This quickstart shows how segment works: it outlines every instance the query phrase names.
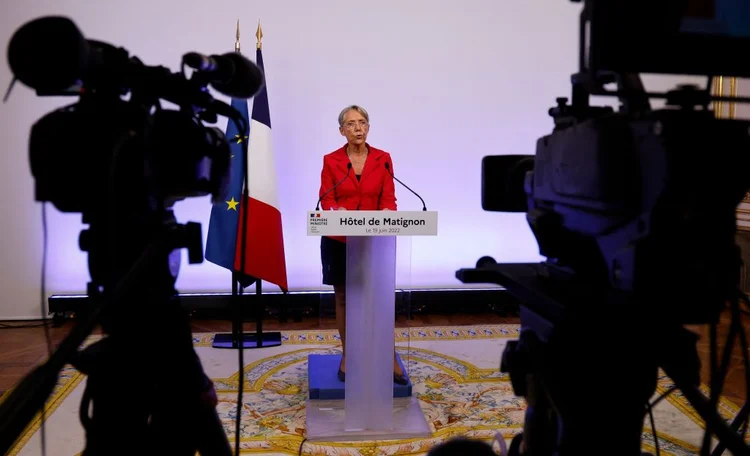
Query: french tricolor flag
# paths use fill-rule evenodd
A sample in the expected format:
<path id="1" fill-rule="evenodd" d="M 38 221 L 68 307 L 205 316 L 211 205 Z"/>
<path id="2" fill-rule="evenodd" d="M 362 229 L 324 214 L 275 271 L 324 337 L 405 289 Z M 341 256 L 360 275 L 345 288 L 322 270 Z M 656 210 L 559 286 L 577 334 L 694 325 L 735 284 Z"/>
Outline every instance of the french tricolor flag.
<path id="1" fill-rule="evenodd" d="M 255 97 L 248 132 L 238 133 L 233 122 L 229 122 L 226 135 L 231 144 L 232 150 L 230 179 L 226 201 L 213 205 L 206 248 L 206 260 L 231 270 L 244 288 L 259 280 L 264 280 L 276 285 L 284 292 L 288 292 L 288 288 L 281 213 L 279 202 L 266 78 L 266 84 Z M 232 104 L 247 120 L 247 102 L 243 100 L 232 100 Z M 261 47 L 257 46 L 256 63 L 265 73 Z M 247 148 L 247 163 L 244 163 L 243 148 Z M 243 192 L 245 172 L 247 175 L 247 189 Z"/>

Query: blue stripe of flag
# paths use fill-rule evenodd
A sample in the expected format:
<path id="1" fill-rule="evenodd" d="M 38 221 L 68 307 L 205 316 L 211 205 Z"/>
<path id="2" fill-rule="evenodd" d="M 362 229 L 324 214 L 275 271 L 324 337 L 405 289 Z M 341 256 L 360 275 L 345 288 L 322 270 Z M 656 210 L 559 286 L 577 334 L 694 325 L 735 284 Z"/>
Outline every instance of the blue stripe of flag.
<path id="1" fill-rule="evenodd" d="M 252 116 L 252 120 L 256 121 L 267 126 L 270 130 L 271 127 L 270 114 L 267 90 L 267 86 L 264 84 L 261 90 L 256 95 L 254 98 Z M 256 65 L 265 71 L 261 49 L 257 49 L 256 54 Z"/>

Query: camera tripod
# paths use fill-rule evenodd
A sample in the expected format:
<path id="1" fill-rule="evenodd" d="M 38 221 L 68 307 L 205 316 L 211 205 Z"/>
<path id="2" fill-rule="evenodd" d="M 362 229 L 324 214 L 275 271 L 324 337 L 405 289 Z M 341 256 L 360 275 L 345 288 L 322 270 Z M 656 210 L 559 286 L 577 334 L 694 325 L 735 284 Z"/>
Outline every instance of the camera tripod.
<path id="1" fill-rule="evenodd" d="M 700 363 L 696 348 L 697 336 L 680 325 L 652 319 L 624 297 L 605 293 L 563 279 L 550 280 L 551 268 L 544 264 L 490 264 L 486 262 L 475 269 L 461 269 L 455 274 L 463 283 L 497 283 L 521 300 L 521 335 L 518 341 L 509 342 L 502 356 L 500 371 L 509 373 L 515 394 L 526 398 L 527 406 L 523 432 L 515 437 L 508 455 L 541 456 L 583 454 L 594 451 L 616 456 L 641 456 L 644 419 L 649 409 L 648 405 L 656 390 L 658 371 L 660 367 L 706 423 L 708 434 L 713 433 L 720 441 L 714 455 L 728 449 L 733 455 L 749 455 L 750 451 L 737 432 L 740 423 L 748 418 L 739 416 L 730 427 L 700 391 Z M 596 351 L 606 351 L 603 358 L 594 357 Z"/>
<path id="2" fill-rule="evenodd" d="M 5 454 L 50 395 L 57 381 L 59 371 L 69 363 L 88 376 L 80 411 L 80 418 L 86 434 L 85 456 L 138 454 L 211 455 L 228 456 L 232 454 L 225 431 L 217 415 L 215 393 L 193 347 L 191 332 L 187 317 L 177 301 L 174 285 L 179 267 L 180 248 L 188 248 L 190 263 L 202 261 L 202 237 L 199 223 L 177 224 L 171 211 L 162 210 L 144 220 L 126 224 L 121 221 L 83 217 L 91 228 L 81 233 L 81 249 L 89 253 L 90 282 L 88 288 L 90 311 L 72 330 L 49 359 L 27 376 L 0 406 L 0 453 Z M 106 335 L 83 351 L 78 350 L 98 324 Z"/>

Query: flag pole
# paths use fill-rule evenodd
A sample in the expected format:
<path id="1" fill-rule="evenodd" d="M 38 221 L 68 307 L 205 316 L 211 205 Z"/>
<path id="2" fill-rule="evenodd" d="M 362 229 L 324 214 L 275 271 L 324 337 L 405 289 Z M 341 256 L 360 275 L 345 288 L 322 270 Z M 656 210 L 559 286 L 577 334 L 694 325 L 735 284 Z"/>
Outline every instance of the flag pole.
<path id="1" fill-rule="evenodd" d="M 235 48 L 235 52 L 240 53 L 241 53 L 240 44 L 240 32 L 239 19 L 237 20 L 236 29 L 236 35 Z"/>
<path id="2" fill-rule="evenodd" d="M 281 333 L 279 332 L 263 333 L 263 319 L 265 315 L 265 306 L 262 299 L 262 278 L 256 278 L 256 295 L 258 299 L 256 306 L 256 348 L 261 348 L 265 346 L 276 346 L 281 345 Z M 262 39 L 263 35 L 261 25 L 259 19 L 257 29 L 255 35 L 257 39 L 256 48 L 258 52 L 262 49 Z"/>
<path id="3" fill-rule="evenodd" d="M 230 308 L 232 309 L 231 330 L 230 334 L 222 333 L 218 333 L 214 335 L 213 344 L 213 348 L 235 348 L 244 347 L 246 338 L 243 331 L 244 319 L 241 295 L 243 294 L 240 277 L 238 272 L 232 271 L 232 278 Z M 240 27 L 238 18 L 236 26 L 235 52 L 240 53 Z M 237 132 L 242 136 L 243 132 Z"/>
<path id="4" fill-rule="evenodd" d="M 235 313 L 232 323 L 231 334 L 215 334 L 213 348 L 240 348 L 251 349 L 278 346 L 282 344 L 280 331 L 263 333 L 263 319 L 265 315 L 265 306 L 262 299 L 262 278 L 255 278 L 255 284 L 257 301 L 255 314 L 256 320 L 256 333 L 244 333 L 243 327 L 244 323 L 244 315 L 241 296 L 244 292 L 240 275 L 245 271 L 233 271 L 232 276 L 232 301 Z M 247 234 L 244 222 L 249 218 L 249 189 L 244 187 L 242 197 L 242 205 L 244 210 L 241 218 L 242 228 L 239 233 L 244 241 L 236 240 L 242 242 L 241 255 L 246 255 L 244 239 Z M 262 30 L 259 21 L 256 33 L 258 51 L 262 50 Z M 236 32 L 235 51 L 240 53 L 240 32 L 238 19 Z M 249 146 L 247 141 L 244 146 L 247 150 Z M 245 162 L 246 172 L 249 164 Z M 250 124 L 252 119 L 248 119 Z M 249 163 L 249 155 L 247 155 Z"/>
<path id="5" fill-rule="evenodd" d="M 239 347 L 244 346 L 244 333 L 243 328 L 244 324 L 244 320 L 241 295 L 243 294 L 243 288 L 240 284 L 240 277 L 236 272 L 232 272 L 232 299 L 235 310 L 235 316 L 232 323 L 232 342 L 234 347 Z M 240 53 L 240 20 L 237 19 L 236 29 L 235 52 Z M 237 132 L 241 135 L 244 135 L 244 132 Z"/>
<path id="6" fill-rule="evenodd" d="M 262 278 L 256 278 L 256 297 L 258 298 L 258 302 L 256 305 L 256 348 L 262 348 L 264 341 L 262 326 L 262 322 L 265 314 L 265 306 L 262 299 Z M 257 42 L 256 47 L 259 51 L 262 47 L 261 43 L 262 33 L 260 26 L 260 20 L 259 20 L 256 34 Z M 279 335 L 279 342 L 280 340 L 280 333 Z M 249 155 L 248 160 L 249 162 Z"/>

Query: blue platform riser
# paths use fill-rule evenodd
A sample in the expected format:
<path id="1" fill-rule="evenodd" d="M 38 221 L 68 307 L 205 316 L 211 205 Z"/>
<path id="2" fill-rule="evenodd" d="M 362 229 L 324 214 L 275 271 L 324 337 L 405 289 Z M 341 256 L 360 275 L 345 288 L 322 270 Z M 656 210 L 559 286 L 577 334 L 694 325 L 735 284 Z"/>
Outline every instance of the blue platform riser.
<path id="1" fill-rule="evenodd" d="M 337 374 L 341 359 L 341 354 L 326 355 L 318 354 L 313 354 L 308 356 L 308 366 L 309 398 L 313 400 L 336 400 L 345 398 L 345 383 L 340 381 Z M 408 397 L 412 395 L 412 385 L 410 379 L 406 385 L 399 385 L 394 382 L 393 397 L 396 398 Z M 406 372 L 401 359 L 397 353 L 397 360 L 403 372 Z"/>

